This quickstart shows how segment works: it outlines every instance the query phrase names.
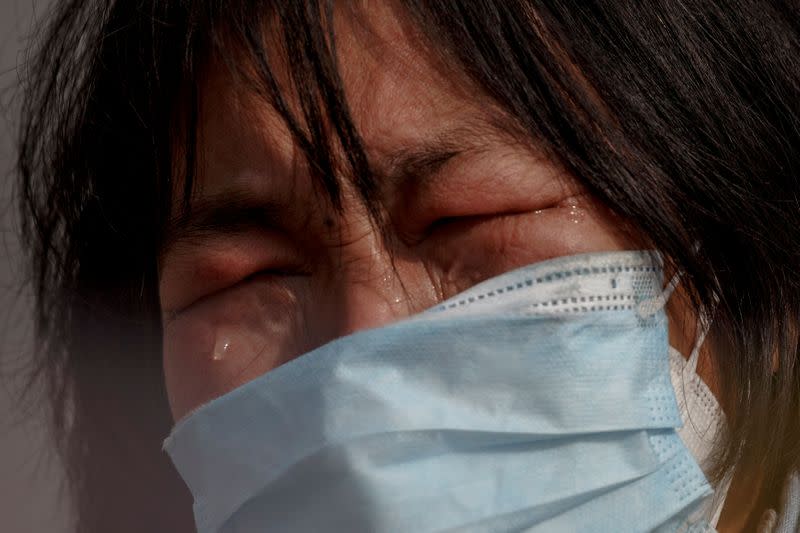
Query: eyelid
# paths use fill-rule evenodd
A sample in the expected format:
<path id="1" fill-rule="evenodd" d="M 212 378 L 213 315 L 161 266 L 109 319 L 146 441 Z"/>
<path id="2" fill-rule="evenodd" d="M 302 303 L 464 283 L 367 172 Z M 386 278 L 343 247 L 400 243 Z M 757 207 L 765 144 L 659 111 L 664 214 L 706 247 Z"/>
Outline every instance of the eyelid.
<path id="1" fill-rule="evenodd" d="M 497 212 L 499 213 L 473 215 L 455 216 L 448 216 L 435 220 L 432 224 L 428 226 L 426 233 L 428 236 L 441 230 L 459 224 L 467 224 L 472 225 L 498 218 L 516 214 L 520 214 L 513 212 Z"/>
<path id="2" fill-rule="evenodd" d="M 582 206 L 584 202 L 578 202 L 577 198 L 588 195 L 585 193 L 581 193 L 565 198 L 557 203 L 546 207 L 534 209 L 520 209 L 516 208 L 500 209 L 492 213 L 484 213 L 472 215 L 468 214 L 461 216 L 457 215 L 453 216 L 444 216 L 435 220 L 425 228 L 424 234 L 416 236 L 419 242 L 439 231 L 448 229 L 458 224 L 462 224 L 472 226 L 485 222 L 499 219 L 543 212 L 551 209 L 568 207 L 573 208 Z"/>
<path id="3" fill-rule="evenodd" d="M 174 310 L 162 310 L 162 314 L 164 325 L 166 326 L 190 310 L 210 299 L 218 297 L 228 291 L 239 288 L 250 283 L 265 282 L 265 278 L 286 277 L 307 277 L 311 275 L 309 272 L 301 271 L 289 271 L 282 269 L 277 270 L 265 269 L 254 273 L 231 284 L 221 289 L 205 294 Z"/>
<path id="4" fill-rule="evenodd" d="M 453 167 L 435 183 L 420 183 L 418 190 L 411 191 L 397 204 L 392 214 L 402 231 L 418 239 L 430 225 L 441 219 L 530 212 L 559 206 L 568 199 L 581 197 L 586 190 L 579 183 L 562 172 L 538 159 L 512 152 L 504 156 L 487 156 L 483 159 L 466 158 Z"/>
<path id="5" fill-rule="evenodd" d="M 264 273 L 295 275 L 309 273 L 310 269 L 302 249 L 283 235 L 263 229 L 253 230 L 223 237 L 215 236 L 192 243 L 185 241 L 173 247 L 162 259 L 159 284 L 162 310 L 176 310 L 186 308 L 190 303 Z"/>

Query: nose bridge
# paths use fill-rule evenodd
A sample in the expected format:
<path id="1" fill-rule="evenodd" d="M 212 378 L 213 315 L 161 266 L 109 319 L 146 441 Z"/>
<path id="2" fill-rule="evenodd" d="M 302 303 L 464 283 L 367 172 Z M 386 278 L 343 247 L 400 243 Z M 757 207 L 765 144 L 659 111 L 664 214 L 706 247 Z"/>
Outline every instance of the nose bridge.
<path id="1" fill-rule="evenodd" d="M 339 300 L 337 307 L 340 311 L 338 335 L 346 335 L 356 331 L 378 327 L 400 320 L 411 315 L 412 310 L 400 279 L 400 273 L 396 270 L 391 257 L 387 251 L 380 249 L 368 255 L 349 262 L 342 266 L 338 276 Z"/>
<path id="2" fill-rule="evenodd" d="M 363 206 L 357 205 L 341 223 L 341 231 L 332 252 L 337 256 L 332 262 L 336 267 L 333 277 L 332 292 L 327 299 L 337 317 L 330 322 L 335 325 L 334 335 L 342 336 L 361 330 L 379 327 L 403 319 L 436 303 L 440 297 L 437 282 L 424 257 L 417 255 L 413 249 L 399 248 L 378 229 L 363 212 Z"/>

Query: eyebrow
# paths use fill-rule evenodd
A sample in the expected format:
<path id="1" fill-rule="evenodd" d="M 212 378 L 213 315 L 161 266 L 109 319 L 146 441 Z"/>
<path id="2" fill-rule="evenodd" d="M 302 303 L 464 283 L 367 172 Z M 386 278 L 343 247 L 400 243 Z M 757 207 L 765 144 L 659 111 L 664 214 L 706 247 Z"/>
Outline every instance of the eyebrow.
<path id="1" fill-rule="evenodd" d="M 168 222 L 162 247 L 162 253 L 166 253 L 178 242 L 196 241 L 201 244 L 204 239 L 240 233 L 253 228 L 278 228 L 285 217 L 287 206 L 257 197 L 245 191 L 224 191 L 219 193 L 194 199 L 182 213 Z M 379 188 L 383 190 L 387 188 L 397 190 L 411 183 L 435 179 L 447 163 L 462 155 L 485 151 L 486 139 L 497 140 L 497 130 L 490 131 L 485 128 L 466 127 L 462 126 L 436 135 L 423 141 L 402 146 L 379 158 L 374 170 L 374 176 L 380 181 Z"/>
<path id="2" fill-rule="evenodd" d="M 278 227 L 286 207 L 275 202 L 266 201 L 244 191 L 224 191 L 213 195 L 193 199 L 187 208 L 168 222 L 165 232 L 163 250 L 166 251 L 178 242 L 200 240 L 210 237 L 236 234 L 253 228 Z"/>
<path id="3" fill-rule="evenodd" d="M 488 132 L 485 128 L 463 127 L 457 128 L 440 133 L 431 138 L 421 142 L 401 147 L 395 150 L 380 160 L 376 166 L 376 173 L 383 184 L 392 187 L 401 187 L 409 182 L 417 182 L 432 179 L 440 172 L 447 163 L 460 156 L 474 153 L 485 150 L 486 138 L 497 139 L 497 132 Z"/>
<path id="4" fill-rule="evenodd" d="M 416 181 L 429 179 L 441 171 L 445 164 L 467 151 L 464 147 L 457 147 L 453 143 L 441 144 L 427 143 L 400 149 L 386 158 L 386 162 L 379 166 L 379 174 L 384 186 L 388 185 L 397 187 L 406 183 L 411 180 Z"/>

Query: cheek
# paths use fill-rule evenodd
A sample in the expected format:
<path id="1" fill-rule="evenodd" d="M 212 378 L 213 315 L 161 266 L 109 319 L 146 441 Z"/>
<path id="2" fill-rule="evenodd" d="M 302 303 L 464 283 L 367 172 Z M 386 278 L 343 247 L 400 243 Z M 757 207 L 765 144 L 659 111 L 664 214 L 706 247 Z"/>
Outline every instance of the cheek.
<path id="1" fill-rule="evenodd" d="M 165 324 L 163 338 L 164 371 L 170 403 L 174 419 L 179 420 L 191 410 L 276 367 L 304 351 L 305 328 L 302 303 L 298 295 L 299 288 L 254 280 L 222 292 L 199 303 Z"/>

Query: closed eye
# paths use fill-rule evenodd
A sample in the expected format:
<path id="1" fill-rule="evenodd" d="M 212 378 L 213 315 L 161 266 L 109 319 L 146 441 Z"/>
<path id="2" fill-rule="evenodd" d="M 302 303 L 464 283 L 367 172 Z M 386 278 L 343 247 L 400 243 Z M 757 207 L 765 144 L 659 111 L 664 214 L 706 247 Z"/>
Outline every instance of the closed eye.
<path id="1" fill-rule="evenodd" d="M 279 284 L 284 284 L 288 277 L 294 279 L 299 278 L 310 277 L 311 273 L 305 270 L 289 268 L 268 268 L 253 273 L 229 285 L 217 290 L 202 295 L 194 299 L 179 308 L 171 310 L 167 309 L 162 311 L 165 325 L 179 318 L 189 310 L 211 299 L 218 297 L 226 292 L 256 283 Z"/>

